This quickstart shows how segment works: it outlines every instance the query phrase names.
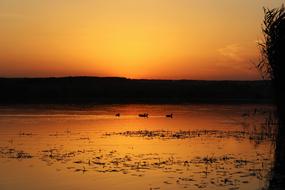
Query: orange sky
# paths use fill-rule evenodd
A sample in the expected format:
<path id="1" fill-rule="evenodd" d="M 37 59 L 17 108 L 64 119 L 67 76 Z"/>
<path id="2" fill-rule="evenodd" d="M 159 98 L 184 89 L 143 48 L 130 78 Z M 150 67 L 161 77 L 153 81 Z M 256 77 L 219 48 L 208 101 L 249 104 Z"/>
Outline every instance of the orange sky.
<path id="1" fill-rule="evenodd" d="M 0 0 L 0 76 L 7 77 L 32 77 L 89 75 L 94 76 L 121 76 L 131 78 L 191 79 L 234 79 L 243 80 L 260 78 L 258 73 L 252 66 L 251 62 L 257 61 L 258 55 L 257 41 L 261 38 L 261 25 L 263 14 L 262 6 L 275 7 L 280 6 L 283 0 L 270 1 L 266 0 L 162 0 L 24 0 Z"/>

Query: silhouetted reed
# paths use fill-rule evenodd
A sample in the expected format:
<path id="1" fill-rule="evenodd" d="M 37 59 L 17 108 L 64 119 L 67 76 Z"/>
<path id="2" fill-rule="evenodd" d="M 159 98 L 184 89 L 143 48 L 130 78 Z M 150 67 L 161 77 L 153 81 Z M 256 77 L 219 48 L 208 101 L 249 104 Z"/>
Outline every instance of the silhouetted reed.
<path id="1" fill-rule="evenodd" d="M 285 55 L 284 51 L 285 47 L 285 8 L 283 4 L 280 8 L 270 9 L 264 9 L 265 16 L 264 17 L 264 24 L 263 28 L 264 40 L 260 45 L 261 49 L 261 60 L 257 66 L 257 67 L 263 75 L 263 76 L 271 79 L 275 94 L 275 102 L 276 102 L 279 119 L 279 123 L 278 132 L 276 140 L 275 160 L 275 164 L 274 169 L 272 172 L 272 179 L 270 183 L 270 189 L 285 189 L 285 182 L 284 184 L 285 177 L 285 138 L 284 140 L 285 134 L 284 120 L 285 112 L 285 87 L 283 83 L 285 80 Z"/>
<path id="2" fill-rule="evenodd" d="M 285 79 L 285 56 L 284 52 L 285 46 L 285 8 L 283 4 L 280 8 L 270 9 L 264 9 L 265 16 L 264 17 L 263 27 L 264 41 L 260 43 L 261 57 L 260 61 L 257 65 L 257 67 L 265 79 L 266 78 L 271 79 L 275 92 L 276 103 L 278 104 L 279 113 L 284 114 L 284 104 L 285 86 L 282 84 Z"/>

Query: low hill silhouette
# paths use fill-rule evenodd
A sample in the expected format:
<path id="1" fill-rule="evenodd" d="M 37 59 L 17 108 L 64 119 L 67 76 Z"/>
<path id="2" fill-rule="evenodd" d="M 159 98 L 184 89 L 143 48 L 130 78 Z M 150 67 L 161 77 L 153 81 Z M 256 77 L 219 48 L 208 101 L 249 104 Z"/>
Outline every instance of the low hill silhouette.
<path id="1" fill-rule="evenodd" d="M 271 87 L 269 81 L 208 81 L 186 80 L 139 80 L 123 78 L 109 77 L 65 77 L 61 78 L 0 78 L 0 104 L 18 104 L 41 103 L 63 104 L 68 103 L 157 103 L 184 103 L 188 102 L 223 103 L 229 102 L 248 103 L 269 102 L 271 99 Z"/>

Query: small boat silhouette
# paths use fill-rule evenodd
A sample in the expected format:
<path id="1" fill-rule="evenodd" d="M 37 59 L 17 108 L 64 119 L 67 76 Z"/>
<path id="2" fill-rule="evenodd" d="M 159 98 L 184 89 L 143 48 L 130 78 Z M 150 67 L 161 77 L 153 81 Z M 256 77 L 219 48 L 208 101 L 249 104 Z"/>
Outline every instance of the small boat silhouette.
<path id="1" fill-rule="evenodd" d="M 114 116 L 119 117 L 120 117 L 120 113 L 118 113 Z"/>
<path id="2" fill-rule="evenodd" d="M 147 113 L 142 113 L 144 114 L 140 114 L 137 116 L 142 117 L 148 118 L 149 114 Z"/>
<path id="3" fill-rule="evenodd" d="M 169 118 L 173 118 L 173 113 L 169 114 L 167 114 L 166 117 Z"/>

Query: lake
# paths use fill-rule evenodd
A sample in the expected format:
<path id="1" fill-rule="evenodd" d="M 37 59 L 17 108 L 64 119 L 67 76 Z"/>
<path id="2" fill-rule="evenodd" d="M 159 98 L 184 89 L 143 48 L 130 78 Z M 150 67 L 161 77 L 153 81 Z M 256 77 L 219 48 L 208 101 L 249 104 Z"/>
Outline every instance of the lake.
<path id="1" fill-rule="evenodd" d="M 274 143 L 275 133 L 273 112 L 274 108 L 270 105 L 240 105 L 198 104 L 180 105 L 125 104 L 121 105 L 64 106 L 49 105 L 35 106 L 0 106 L 0 189 L 6 190 L 15 189 L 58 189 L 62 190 L 79 189 L 100 189 L 121 190 L 134 189 L 139 190 L 172 189 L 243 189 L 254 190 L 267 188 L 271 170 L 274 162 Z M 149 118 L 139 117 L 138 114 L 149 113 Z M 172 119 L 165 115 L 173 113 Z M 114 116 L 120 112 L 120 117 Z"/>

